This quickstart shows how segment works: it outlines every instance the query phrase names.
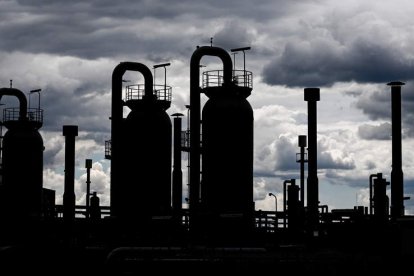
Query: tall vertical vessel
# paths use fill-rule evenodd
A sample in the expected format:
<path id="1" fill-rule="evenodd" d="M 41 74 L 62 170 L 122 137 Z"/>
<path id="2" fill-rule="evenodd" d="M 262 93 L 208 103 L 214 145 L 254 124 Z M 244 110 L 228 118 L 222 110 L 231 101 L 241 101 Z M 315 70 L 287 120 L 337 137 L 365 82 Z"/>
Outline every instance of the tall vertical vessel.
<path id="1" fill-rule="evenodd" d="M 171 208 L 171 121 L 166 111 L 170 107 L 171 97 L 171 87 L 165 86 L 154 89 L 152 74 L 148 67 L 140 63 L 128 62 L 122 62 L 114 70 L 112 78 L 112 119 L 111 178 L 111 212 L 114 216 L 128 219 L 135 223 L 147 219 L 155 215 L 163 215 L 169 213 Z M 126 87 L 126 95 L 122 101 L 122 76 L 127 71 L 138 71 L 144 76 L 145 84 L 131 85 Z M 123 117 L 123 106 L 128 106 L 131 110 L 127 117 Z"/>
<path id="2" fill-rule="evenodd" d="M 199 128 L 200 121 L 197 115 L 200 111 L 199 102 L 199 96 L 200 90 L 195 90 L 198 84 L 193 83 L 198 80 L 199 62 L 203 55 L 218 56 L 223 62 L 223 70 L 208 71 L 203 73 L 202 92 L 209 98 L 202 109 L 202 127 L 201 156 L 202 167 L 201 174 L 201 184 L 198 180 L 200 176 L 200 171 L 194 171 L 193 163 L 200 159 L 197 155 L 191 154 L 190 175 L 190 207 L 197 205 L 199 189 L 202 209 L 217 218 L 224 217 L 241 218 L 242 223 L 250 221 L 254 207 L 253 202 L 253 110 L 247 99 L 252 90 L 252 73 L 244 70 L 233 71 L 230 55 L 223 49 L 216 47 L 199 47 L 193 54 L 191 62 L 191 80 L 192 84 L 191 99 L 191 148 L 200 146 L 199 136 L 196 132 Z M 193 149 L 190 153 L 198 152 Z"/>
<path id="3" fill-rule="evenodd" d="M 11 88 L 0 88 L 0 98 L 5 95 L 18 97 L 20 108 L 5 108 L 3 111 L 3 123 L 7 130 L 3 139 L 3 181 L 1 190 L 3 203 L 6 204 L 6 215 L 18 219 L 35 219 L 41 217 L 43 175 L 43 156 L 44 146 L 42 137 L 38 131 L 41 127 L 43 122 L 43 110 L 39 108 L 27 108 L 27 100 L 23 92 L 17 89 Z"/>

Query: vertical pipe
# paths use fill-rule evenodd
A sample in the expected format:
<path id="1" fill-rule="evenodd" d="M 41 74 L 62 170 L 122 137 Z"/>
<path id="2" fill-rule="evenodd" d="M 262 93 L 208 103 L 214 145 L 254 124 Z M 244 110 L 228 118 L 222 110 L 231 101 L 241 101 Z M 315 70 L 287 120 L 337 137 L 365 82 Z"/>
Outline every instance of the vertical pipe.
<path id="1" fill-rule="evenodd" d="M 369 214 L 372 215 L 373 213 L 373 179 L 376 178 L 382 178 L 382 173 L 379 173 L 375 174 L 371 174 L 369 177 Z"/>
<path id="2" fill-rule="evenodd" d="M 402 159 L 401 124 L 401 87 L 405 84 L 402 82 L 391 82 L 386 85 L 391 86 L 391 97 L 392 119 L 392 159 L 391 182 L 391 215 L 393 219 L 397 218 L 404 215 L 403 194 L 403 182 Z"/>
<path id="3" fill-rule="evenodd" d="M 305 198 L 304 195 L 304 189 L 305 191 L 304 184 L 304 165 L 306 161 L 305 158 L 305 148 L 307 145 L 307 139 L 306 135 L 299 135 L 298 140 L 298 145 L 300 148 L 300 204 L 303 211 Z"/>
<path id="4" fill-rule="evenodd" d="M 27 100 L 25 94 L 21 91 L 17 89 L 13 88 L 0 88 L 0 101 L 3 95 L 11 96 L 14 96 L 18 98 L 19 104 L 19 120 L 23 120 L 26 119 L 27 115 Z"/>
<path id="5" fill-rule="evenodd" d="M 75 216 L 75 196 L 74 189 L 75 167 L 75 138 L 78 134 L 78 126 L 74 125 L 63 125 L 63 136 L 65 136 L 65 171 L 64 188 L 63 203 L 64 207 L 63 214 L 64 221 L 70 222 L 74 220 Z"/>
<path id="6" fill-rule="evenodd" d="M 190 104 L 191 108 L 190 127 L 191 132 L 190 135 L 190 196 L 189 201 L 190 207 L 190 211 L 193 212 L 197 210 L 199 205 L 200 191 L 200 156 L 201 152 L 200 141 L 200 124 L 201 118 L 200 111 L 201 113 L 200 102 L 200 75 L 200 61 L 202 57 L 206 55 L 219 57 L 223 63 L 223 80 L 224 84 L 230 84 L 232 76 L 232 61 L 230 56 L 223 48 L 204 46 L 196 49 L 192 55 L 190 63 Z"/>
<path id="7" fill-rule="evenodd" d="M 287 212 L 286 214 L 287 198 L 287 184 L 292 182 L 290 181 L 292 180 L 285 180 L 283 183 L 283 224 L 285 229 L 286 227 L 286 218 Z"/>
<path id="8" fill-rule="evenodd" d="M 92 159 L 86 159 L 85 162 L 85 167 L 87 171 L 86 189 L 86 218 L 89 218 L 90 216 L 90 185 L 91 181 L 90 180 L 90 170 L 92 166 Z"/>
<path id="9" fill-rule="evenodd" d="M 175 214 L 179 214 L 182 208 L 182 179 L 181 156 L 181 136 L 182 120 L 180 116 L 184 114 L 176 113 L 171 116 L 175 116 L 174 121 L 174 144 L 173 167 L 173 171 L 172 204 L 173 210 Z"/>
<path id="10" fill-rule="evenodd" d="M 304 88 L 304 100 L 308 102 L 308 170 L 307 193 L 308 216 L 309 222 L 309 226 L 313 227 L 317 225 L 319 220 L 318 215 L 318 207 L 319 203 L 318 194 L 318 188 L 317 165 L 317 103 L 320 99 L 320 88 Z"/>

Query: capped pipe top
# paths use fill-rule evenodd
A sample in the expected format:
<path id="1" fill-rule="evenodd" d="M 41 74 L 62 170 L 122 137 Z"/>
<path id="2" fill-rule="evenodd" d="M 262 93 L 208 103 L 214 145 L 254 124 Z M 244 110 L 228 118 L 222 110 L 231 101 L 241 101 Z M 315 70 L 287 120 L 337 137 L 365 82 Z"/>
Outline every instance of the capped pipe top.
<path id="1" fill-rule="evenodd" d="M 92 159 L 85 159 L 85 168 L 89 169 L 92 168 Z"/>
<path id="2" fill-rule="evenodd" d="M 307 136 L 305 135 L 299 135 L 298 138 L 298 146 L 301 147 L 306 147 L 307 145 Z"/>
<path id="3" fill-rule="evenodd" d="M 304 100 L 307 101 L 319 101 L 320 99 L 320 89 L 318 88 L 305 88 L 304 91 Z"/>
<path id="4" fill-rule="evenodd" d="M 78 136 L 78 126 L 76 125 L 64 125 L 63 128 L 63 136 Z"/>
<path id="5" fill-rule="evenodd" d="M 185 115 L 181 113 L 175 113 L 170 116 L 172 116 L 177 118 Z"/>
<path id="6" fill-rule="evenodd" d="M 387 85 L 392 86 L 401 86 L 405 85 L 405 83 L 400 81 L 395 81 L 387 83 Z"/>

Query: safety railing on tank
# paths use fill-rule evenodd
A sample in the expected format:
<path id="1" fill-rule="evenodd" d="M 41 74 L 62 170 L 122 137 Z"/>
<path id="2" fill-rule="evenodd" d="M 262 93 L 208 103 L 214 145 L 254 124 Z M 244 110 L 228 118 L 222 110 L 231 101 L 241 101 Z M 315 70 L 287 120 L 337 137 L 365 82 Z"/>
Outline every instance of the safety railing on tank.
<path id="1" fill-rule="evenodd" d="M 18 108 L 5 108 L 3 111 L 3 120 L 4 122 L 13 121 L 18 121 L 20 118 L 20 109 Z M 27 113 L 27 117 L 29 121 L 39 123 L 43 123 L 43 109 L 35 108 L 28 108 Z"/>
<path id="2" fill-rule="evenodd" d="M 43 122 L 43 109 L 35 108 L 28 108 L 27 111 L 27 115 L 26 119 L 33 124 L 34 127 L 38 129 L 42 126 Z M 5 108 L 3 111 L 3 122 L 6 126 L 10 123 L 19 121 L 20 119 L 20 109 L 18 108 Z"/>
<path id="3" fill-rule="evenodd" d="M 75 217 L 78 218 L 85 218 L 87 213 L 86 210 L 87 207 L 84 205 L 76 205 L 75 208 Z M 100 206 L 99 208 L 100 210 L 101 218 L 103 218 L 109 216 L 110 216 L 110 206 Z M 56 205 L 55 208 L 55 214 L 57 214 L 53 217 L 62 218 L 63 218 L 64 206 L 62 205 Z"/>
<path id="4" fill-rule="evenodd" d="M 105 159 L 111 159 L 111 140 L 106 140 L 105 143 Z"/>
<path id="5" fill-rule="evenodd" d="M 202 88 L 215 87 L 217 87 L 222 86 L 223 82 L 223 70 L 210 70 L 212 71 L 207 71 L 203 72 L 202 77 Z M 253 76 L 251 71 L 239 70 L 233 70 L 232 80 L 234 84 L 240 87 L 253 88 Z"/>
<path id="6" fill-rule="evenodd" d="M 125 96 L 125 100 L 127 101 L 134 100 L 142 100 L 144 95 L 145 95 L 145 85 L 143 84 L 133 84 L 135 85 L 130 85 L 126 86 Z M 154 85 L 154 93 L 156 96 L 158 101 L 162 101 L 171 102 L 172 92 L 172 88 L 171 86 L 159 85 Z"/>

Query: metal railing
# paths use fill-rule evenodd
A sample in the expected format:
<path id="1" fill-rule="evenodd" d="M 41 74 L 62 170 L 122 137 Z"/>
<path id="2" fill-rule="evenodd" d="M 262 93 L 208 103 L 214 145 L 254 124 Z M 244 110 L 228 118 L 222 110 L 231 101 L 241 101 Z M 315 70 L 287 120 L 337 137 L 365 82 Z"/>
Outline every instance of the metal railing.
<path id="1" fill-rule="evenodd" d="M 143 84 L 133 84 L 135 85 L 130 85 L 126 86 L 125 95 L 125 99 L 126 101 L 135 100 L 142 100 L 145 94 L 145 85 Z M 158 101 L 162 101 L 171 102 L 172 93 L 172 89 L 171 86 L 158 85 L 154 85 L 154 93 L 156 96 Z"/>
<path id="2" fill-rule="evenodd" d="M 87 207 L 84 205 L 76 205 L 75 208 L 75 217 L 78 218 L 85 218 L 86 216 L 87 211 Z M 64 205 L 56 205 L 55 208 L 55 213 L 56 213 L 55 217 L 59 218 L 63 218 Z M 108 206 L 100 206 L 99 209 L 100 207 L 101 218 L 108 216 L 110 216 L 110 207 Z"/>
<path id="3" fill-rule="evenodd" d="M 217 87 L 222 86 L 223 82 L 223 70 L 210 70 L 212 71 L 207 71 L 203 72 L 202 77 L 202 88 L 215 87 Z M 232 82 L 236 85 L 240 87 L 253 88 L 253 76 L 251 71 L 237 70 L 233 70 L 232 78 Z"/>
<path id="4" fill-rule="evenodd" d="M 20 108 L 15 107 L 17 108 L 5 108 L 3 111 L 3 121 L 5 122 L 18 121 L 20 118 Z M 28 108 L 27 113 L 27 118 L 29 121 L 41 124 L 43 123 L 43 109 L 35 108 Z"/>

